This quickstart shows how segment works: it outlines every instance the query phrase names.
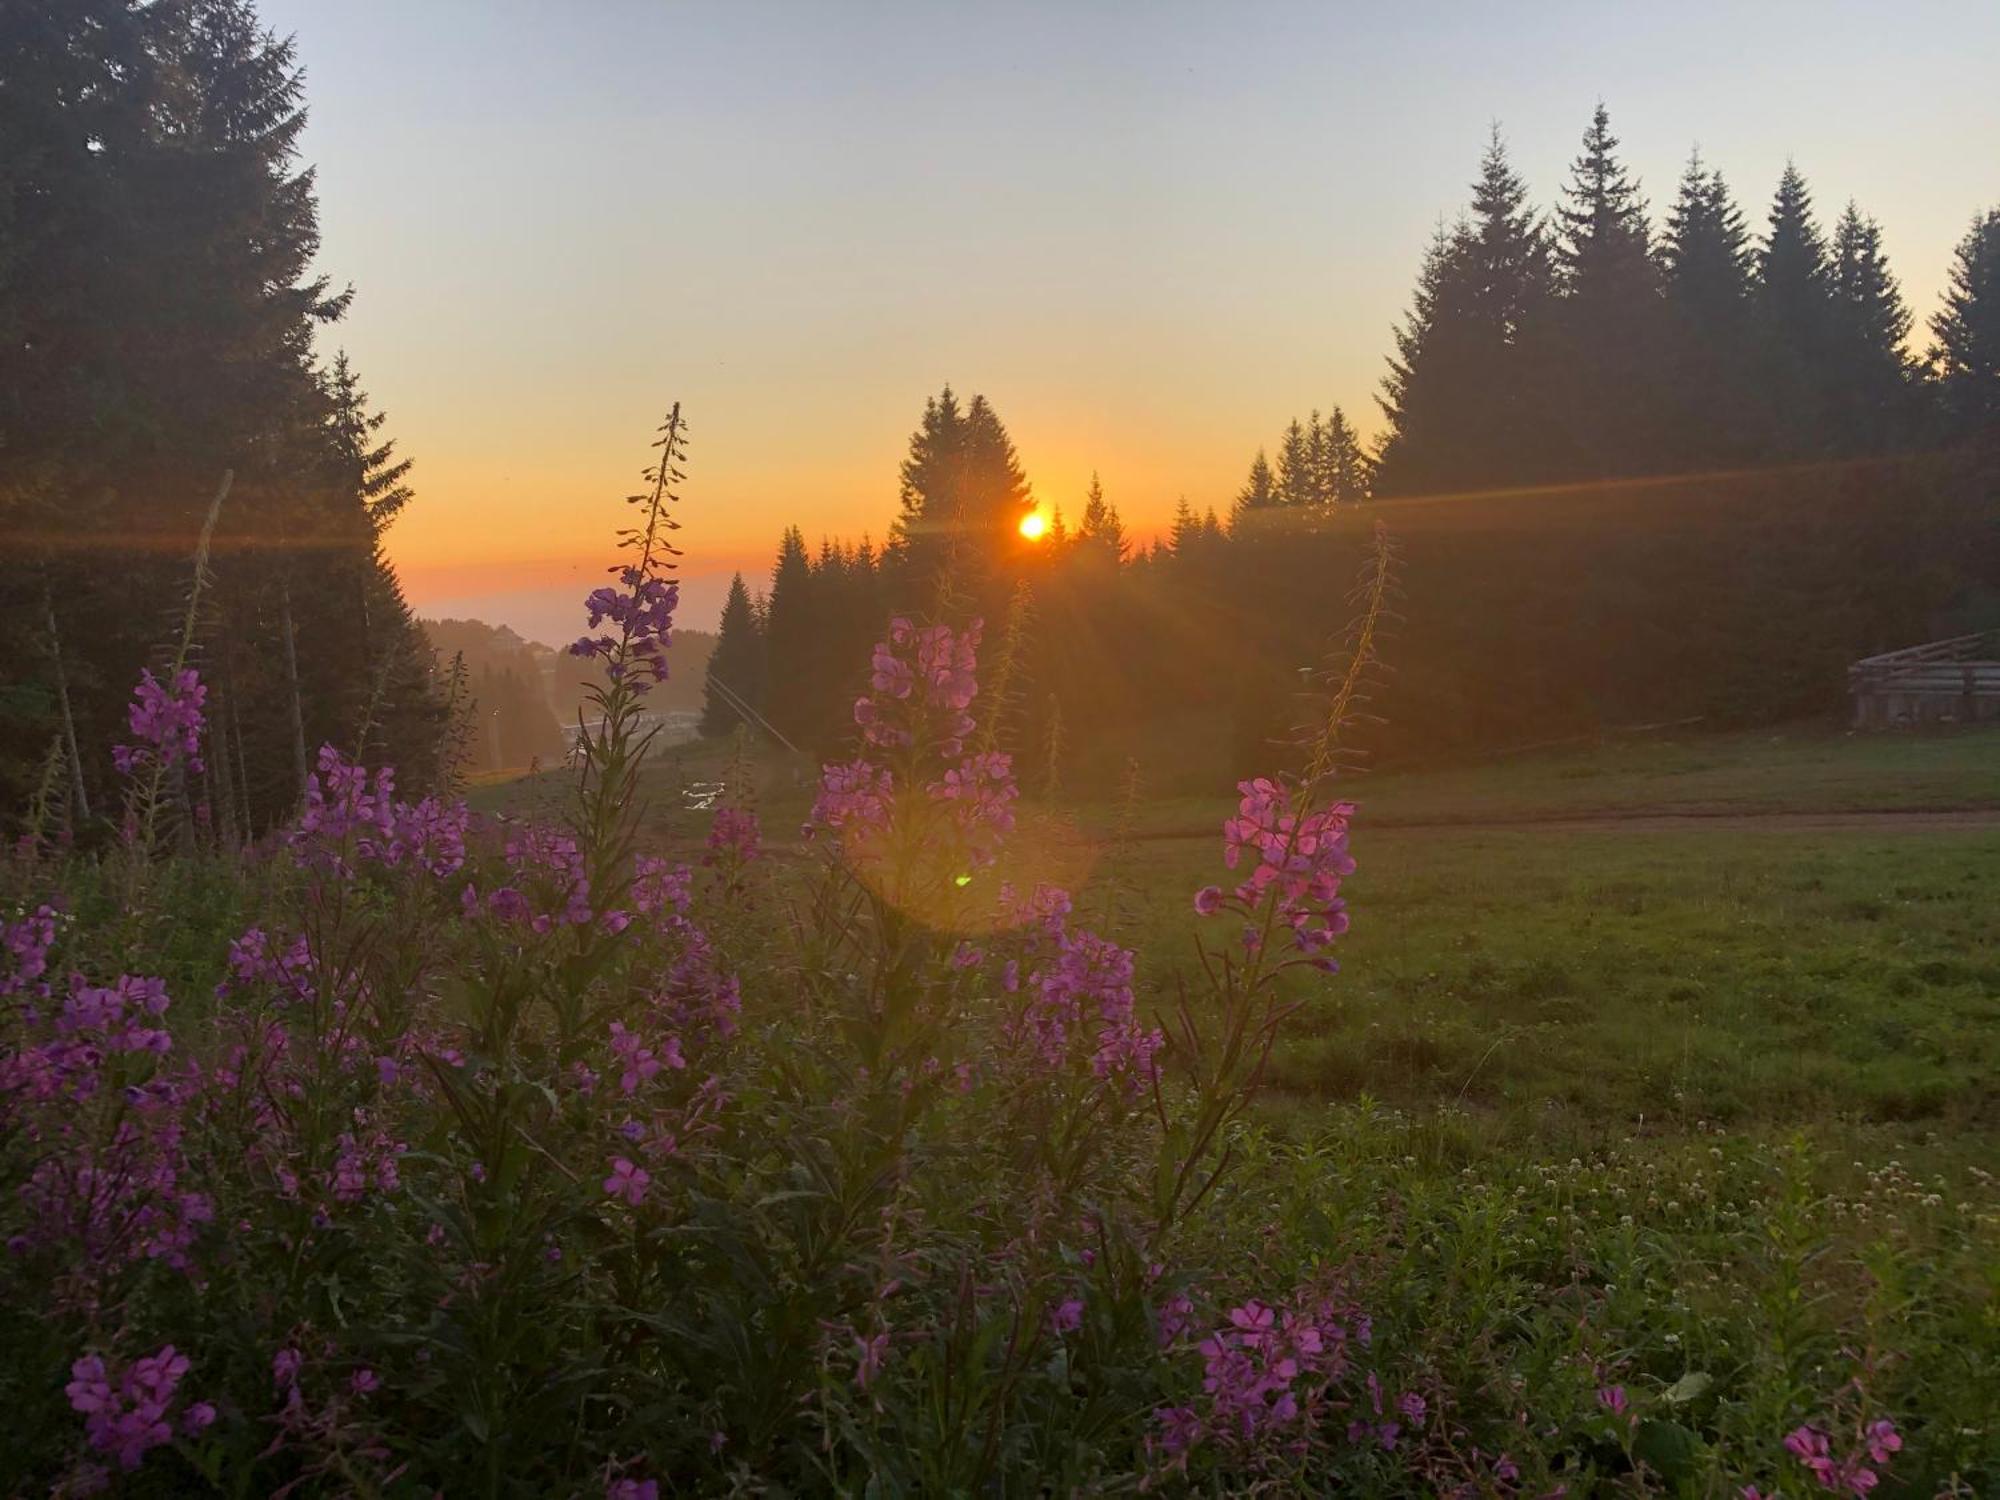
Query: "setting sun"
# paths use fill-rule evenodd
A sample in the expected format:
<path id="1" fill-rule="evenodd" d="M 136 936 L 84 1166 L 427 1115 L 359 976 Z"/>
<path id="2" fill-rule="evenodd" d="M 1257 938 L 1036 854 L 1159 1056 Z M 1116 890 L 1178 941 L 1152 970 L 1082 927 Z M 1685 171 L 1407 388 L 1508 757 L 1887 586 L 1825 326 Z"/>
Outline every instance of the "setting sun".
<path id="1" fill-rule="evenodd" d="M 1040 510 L 1027 513 L 1019 523 L 1018 530 L 1023 537 L 1031 541 L 1040 541 L 1048 531 L 1048 519 Z"/>

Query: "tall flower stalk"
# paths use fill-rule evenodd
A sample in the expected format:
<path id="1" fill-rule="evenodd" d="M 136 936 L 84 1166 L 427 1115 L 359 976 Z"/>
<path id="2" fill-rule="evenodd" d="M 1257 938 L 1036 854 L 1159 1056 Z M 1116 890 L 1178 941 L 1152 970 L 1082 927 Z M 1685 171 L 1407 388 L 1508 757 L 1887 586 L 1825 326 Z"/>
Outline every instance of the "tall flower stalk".
<path id="1" fill-rule="evenodd" d="M 1195 1108 L 1172 1118 L 1158 1087 L 1154 1089 L 1163 1140 L 1155 1178 L 1155 1233 L 1162 1235 L 1209 1192 L 1231 1165 L 1231 1149 L 1213 1150 L 1225 1131 L 1249 1107 L 1284 1021 L 1298 1008 L 1277 989 L 1278 975 L 1297 966 L 1333 973 L 1339 967 L 1327 951 L 1348 927 L 1339 883 L 1355 868 L 1346 843 L 1353 805 L 1329 795 L 1380 659 L 1377 653 L 1395 590 L 1396 546 L 1379 520 L 1353 597 L 1358 613 L 1325 678 L 1330 689 L 1303 742 L 1305 766 L 1298 778 L 1257 778 L 1241 783 L 1238 815 L 1224 823 L 1224 860 L 1233 870 L 1249 855 L 1247 877 L 1231 891 L 1210 885 L 1194 895 L 1195 911 L 1204 918 L 1233 914 L 1241 920 L 1240 949 L 1196 936 L 1196 949 L 1214 1004 L 1214 1024 L 1205 1026 L 1184 986 L 1178 999 L 1172 1045 L 1195 1079 Z"/>
<path id="2" fill-rule="evenodd" d="M 619 530 L 619 548 L 632 556 L 614 569 L 619 586 L 598 588 L 585 600 L 593 633 L 571 644 L 570 653 L 602 664 L 603 681 L 587 688 L 586 699 L 599 715 L 594 725 L 579 715 L 578 757 L 581 770 L 574 829 L 586 856 L 589 888 L 600 910 L 622 906 L 641 807 L 636 788 L 640 766 L 657 729 L 641 726 L 647 692 L 667 677 L 666 655 L 679 586 L 670 576 L 680 552 L 668 538 L 679 525 L 669 509 L 678 503 L 688 434 L 677 401 L 658 428 L 656 462 L 642 473 L 646 488 L 626 500 L 642 514 L 637 524 Z"/>

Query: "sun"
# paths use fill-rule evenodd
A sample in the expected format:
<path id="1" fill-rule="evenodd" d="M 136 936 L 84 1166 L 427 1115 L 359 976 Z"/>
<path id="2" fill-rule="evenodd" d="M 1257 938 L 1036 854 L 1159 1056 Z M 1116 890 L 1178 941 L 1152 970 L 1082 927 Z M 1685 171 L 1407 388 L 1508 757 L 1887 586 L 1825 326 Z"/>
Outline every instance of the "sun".
<path id="1" fill-rule="evenodd" d="M 1031 541 L 1038 541 L 1044 537 L 1048 530 L 1048 518 L 1041 512 L 1038 510 L 1027 513 L 1019 522 L 1018 529 L 1022 536 Z"/>

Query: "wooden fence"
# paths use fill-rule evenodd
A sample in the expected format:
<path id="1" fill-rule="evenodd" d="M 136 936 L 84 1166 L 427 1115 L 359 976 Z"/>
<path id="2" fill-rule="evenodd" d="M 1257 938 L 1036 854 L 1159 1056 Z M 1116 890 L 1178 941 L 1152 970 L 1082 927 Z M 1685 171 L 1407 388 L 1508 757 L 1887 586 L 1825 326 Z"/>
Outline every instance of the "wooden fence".
<path id="1" fill-rule="evenodd" d="M 1854 704 L 1854 723 L 1857 728 L 1884 728 L 2000 721 L 2000 629 L 1933 642 L 1863 659 L 1849 667 L 1849 688 Z"/>

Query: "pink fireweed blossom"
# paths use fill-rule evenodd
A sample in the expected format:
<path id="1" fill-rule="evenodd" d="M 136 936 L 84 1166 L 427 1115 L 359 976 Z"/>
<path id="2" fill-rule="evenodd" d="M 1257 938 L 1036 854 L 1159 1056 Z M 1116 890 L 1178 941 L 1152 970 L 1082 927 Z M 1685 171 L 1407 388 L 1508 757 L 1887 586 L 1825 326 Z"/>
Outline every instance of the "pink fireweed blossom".
<path id="1" fill-rule="evenodd" d="M 668 1035 L 661 1041 L 658 1051 L 645 1045 L 643 1037 L 615 1021 L 610 1025 L 611 1051 L 618 1058 L 621 1070 L 620 1087 L 625 1094 L 632 1094 L 659 1074 L 663 1068 L 685 1069 L 686 1063 L 678 1036 Z"/>
<path id="2" fill-rule="evenodd" d="M 813 808 L 808 834 L 820 827 L 834 832 L 867 834 L 879 831 L 889 824 L 893 808 L 894 780 L 890 772 L 861 759 L 842 765 L 828 765 L 822 768 L 820 792 Z"/>
<path id="3" fill-rule="evenodd" d="M 65 1392 L 73 1409 L 84 1416 L 89 1447 L 114 1459 L 127 1472 L 137 1469 L 149 1450 L 172 1442 L 169 1410 L 180 1381 L 189 1369 L 189 1361 L 168 1344 L 151 1356 L 136 1361 L 116 1379 L 100 1356 L 90 1355 L 75 1361 Z M 212 1422 L 214 1409 L 203 1403 L 188 1414 L 198 1428 L 207 1424 L 193 1413 L 202 1410 Z"/>
<path id="4" fill-rule="evenodd" d="M 565 926 L 589 926 L 594 920 L 585 858 L 576 839 L 555 829 L 530 824 L 513 826 L 503 844 L 503 853 L 509 869 L 509 882 L 486 897 L 486 909 L 501 922 L 526 925 L 538 936 Z"/>
<path id="5" fill-rule="evenodd" d="M 865 1390 L 880 1373 L 885 1365 L 891 1342 L 891 1335 L 887 1332 L 879 1332 L 867 1338 L 855 1338 L 856 1366 L 853 1382 L 857 1388 Z"/>
<path id="6" fill-rule="evenodd" d="M 624 661 L 620 662 L 621 639 L 608 633 L 581 637 L 568 648 L 572 656 L 603 659 L 613 681 L 624 680 L 642 693 L 669 677 L 666 653 L 671 641 L 672 618 L 678 603 L 678 582 L 643 574 L 636 568 L 627 568 L 619 575 L 623 591 L 606 586 L 593 590 L 585 599 L 589 628 L 594 631 L 607 622 L 622 628 Z"/>
<path id="7" fill-rule="evenodd" d="M 926 742 L 946 759 L 958 758 L 974 726 L 968 710 L 977 692 L 976 661 L 982 623 L 975 619 L 961 632 L 941 623 L 919 628 L 903 617 L 892 619 L 887 640 L 876 645 L 871 662 L 870 695 L 856 700 L 854 718 L 869 746 L 895 750 Z"/>
<path id="8" fill-rule="evenodd" d="M 318 753 L 315 771 L 308 777 L 303 809 L 286 840 L 298 864 L 349 878 L 364 864 L 386 869 L 413 868 L 441 879 L 457 872 L 464 864 L 471 811 L 463 801 L 444 803 L 430 796 L 412 805 L 394 798 L 394 768 L 380 767 L 372 775 L 365 766 L 347 761 L 335 747 L 325 744 Z"/>
<path id="9" fill-rule="evenodd" d="M 0 974 L 0 996 L 27 993 L 46 995 L 48 987 L 43 982 L 49 968 L 49 953 L 56 943 L 58 915 L 54 907 L 43 904 L 16 922 L 0 924 L 0 952 L 10 961 L 8 973 Z"/>
<path id="10" fill-rule="evenodd" d="M 1835 1456 L 1828 1433 L 1807 1423 L 1787 1435 L 1783 1444 L 1813 1476 L 1820 1489 L 1847 1493 L 1856 1497 L 1866 1496 L 1879 1484 L 1879 1476 L 1867 1461 L 1883 1466 L 1901 1446 L 1901 1437 L 1885 1418 L 1867 1427 L 1861 1448 L 1843 1457 Z"/>
<path id="11" fill-rule="evenodd" d="M 168 768 L 182 763 L 198 773 L 204 768 L 199 754 L 207 689 L 193 668 L 182 668 L 162 684 L 150 669 L 143 670 L 128 711 L 128 726 L 138 746 L 119 744 L 112 747 L 113 762 L 121 774 L 130 775 L 148 763 Z"/>
<path id="12" fill-rule="evenodd" d="M 1194 898 L 1196 912 L 1207 917 L 1232 907 L 1246 914 L 1266 900 L 1274 901 L 1276 916 L 1291 932 L 1294 946 L 1313 966 L 1332 972 L 1338 964 L 1323 952 L 1349 927 L 1345 904 L 1339 894 L 1341 881 L 1356 868 L 1348 852 L 1348 823 L 1354 807 L 1345 801 L 1307 810 L 1302 817 L 1295 809 L 1295 794 L 1279 782 L 1259 777 L 1239 783 L 1239 812 L 1223 824 L 1225 863 L 1234 870 L 1248 853 L 1257 861 L 1244 880 L 1227 896 L 1218 886 L 1204 887 Z M 1246 947 L 1258 947 L 1258 929 L 1246 928 Z"/>
<path id="13" fill-rule="evenodd" d="M 745 808 L 724 805 L 716 811 L 707 837 L 704 863 L 712 865 L 729 859 L 740 866 L 755 861 L 761 854 L 761 830 L 755 813 Z"/>
<path id="14" fill-rule="evenodd" d="M 650 1173 L 625 1156 L 613 1159 L 611 1173 L 604 1181 L 604 1192 L 615 1198 L 622 1198 L 634 1207 L 642 1203 L 651 1179 Z"/>
<path id="15" fill-rule="evenodd" d="M 1003 988 L 1021 993 L 1024 1002 L 1008 1025 L 1011 1036 L 1046 1068 L 1060 1067 L 1078 1046 L 1087 1051 L 1094 1076 L 1122 1082 L 1131 1093 L 1141 1092 L 1152 1080 L 1155 1055 L 1164 1044 L 1163 1033 L 1138 1021 L 1133 984 L 1135 960 L 1132 952 L 1082 929 L 1069 929 L 1062 915 L 1051 915 L 1034 941 L 1042 960 L 1023 978 L 1016 968 L 1003 981 Z"/>
<path id="16" fill-rule="evenodd" d="M 926 789 L 928 796 L 947 807 L 959 847 L 956 862 L 968 870 L 988 866 L 996 860 L 1003 837 L 1015 827 L 1012 804 L 1018 796 L 1009 756 L 998 751 L 967 756 Z"/>
<path id="17" fill-rule="evenodd" d="M 215 988 L 218 999 L 228 996 L 241 987 L 266 985 L 288 1000 L 309 1001 L 317 990 L 317 975 L 307 939 L 303 935 L 280 947 L 262 928 L 253 926 L 229 944 L 226 962 L 228 976 Z"/>

